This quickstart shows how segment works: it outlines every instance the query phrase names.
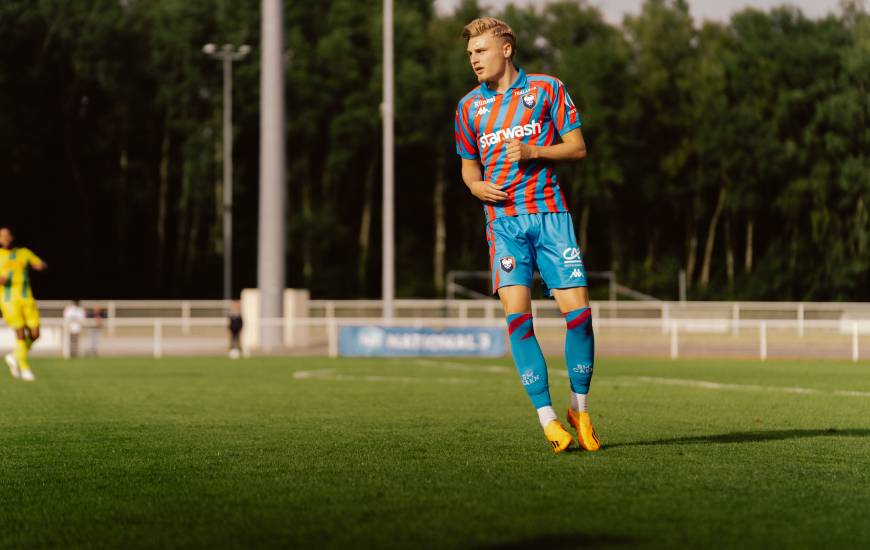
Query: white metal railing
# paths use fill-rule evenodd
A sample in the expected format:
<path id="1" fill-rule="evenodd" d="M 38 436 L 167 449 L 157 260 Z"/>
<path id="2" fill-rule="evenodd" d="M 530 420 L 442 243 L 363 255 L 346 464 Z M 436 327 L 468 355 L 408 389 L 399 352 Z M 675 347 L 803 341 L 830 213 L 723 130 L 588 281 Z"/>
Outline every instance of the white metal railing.
<path id="1" fill-rule="evenodd" d="M 607 353 L 617 355 L 636 341 L 653 341 L 650 353 L 678 358 L 687 355 L 727 355 L 735 350 L 741 355 L 766 360 L 770 355 L 772 335 L 780 348 L 790 351 L 802 346 L 800 354 L 808 358 L 825 356 L 822 351 L 857 362 L 861 359 L 862 337 L 870 342 L 870 320 L 838 320 L 732 319 L 725 322 L 717 318 L 677 319 L 593 318 L 594 328 Z M 225 352 L 228 337 L 225 318 L 197 318 L 155 317 L 151 318 L 121 318 L 116 320 L 116 332 L 111 336 L 106 329 L 101 339 L 101 353 L 108 355 L 148 355 L 158 358 L 168 355 L 213 355 Z M 385 320 L 378 317 L 333 317 L 264 320 L 263 325 L 294 331 L 304 327 L 307 340 L 292 348 L 282 347 L 277 352 L 337 356 L 339 332 L 342 326 L 409 326 L 423 328 L 482 326 L 500 328 L 505 326 L 502 318 L 461 318 L 425 317 Z M 45 319 L 43 327 L 48 336 L 36 344 L 36 350 L 45 353 L 62 353 L 68 341 L 69 329 L 60 319 Z M 565 332 L 562 318 L 541 317 L 534 320 L 542 345 L 556 346 Z M 81 338 L 85 343 L 95 328 L 93 319 L 83 323 Z M 11 331 L 1 330 L 0 349 L 11 347 Z M 714 343 L 721 349 L 712 353 L 709 348 Z"/>

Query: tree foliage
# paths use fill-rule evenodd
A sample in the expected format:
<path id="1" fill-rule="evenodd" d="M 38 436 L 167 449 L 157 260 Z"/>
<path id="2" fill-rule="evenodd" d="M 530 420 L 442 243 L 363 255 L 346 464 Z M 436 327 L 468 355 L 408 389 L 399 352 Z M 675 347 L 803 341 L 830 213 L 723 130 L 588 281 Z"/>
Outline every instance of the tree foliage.
<path id="1" fill-rule="evenodd" d="M 665 299 L 676 296 L 678 271 L 686 270 L 692 298 L 870 300 L 870 20 L 860 1 L 844 2 L 840 13 L 813 21 L 792 7 L 737 12 L 728 22 L 695 24 L 685 0 L 647 0 L 638 14 L 612 26 L 587 2 L 563 0 L 540 7 L 509 6 L 501 14 L 519 34 L 518 63 L 527 70 L 560 76 L 582 111 L 589 155 L 582 163 L 559 168 L 590 270 L 614 270 L 621 282 Z M 0 5 L 0 149 L 0 223 L 12 225 L 22 242 L 38 251 L 54 268 L 36 282 L 43 297 L 217 297 L 221 287 L 221 76 L 219 64 L 201 54 L 205 42 L 254 45 L 254 54 L 234 66 L 235 290 L 256 283 L 259 93 L 259 3 L 240 0 L 4 0 Z M 310 288 L 315 297 L 376 297 L 380 294 L 381 52 L 380 1 L 323 0 L 285 3 L 288 190 L 287 285 Z M 437 15 L 430 0 L 399 0 L 396 6 L 396 173 L 397 283 L 399 296 L 443 296 L 446 270 L 487 268 L 483 213 L 461 183 L 453 147 L 452 119 L 457 100 L 475 85 L 459 35 L 465 22 L 482 13 L 476 0 L 463 0 L 453 14 Z"/>

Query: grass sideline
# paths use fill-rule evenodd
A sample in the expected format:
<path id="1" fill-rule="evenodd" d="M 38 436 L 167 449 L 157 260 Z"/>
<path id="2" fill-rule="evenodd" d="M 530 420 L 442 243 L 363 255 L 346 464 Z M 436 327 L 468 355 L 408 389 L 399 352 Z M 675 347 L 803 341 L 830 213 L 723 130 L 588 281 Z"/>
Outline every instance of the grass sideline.
<path id="1" fill-rule="evenodd" d="M 605 449 L 598 453 L 571 452 L 553 456 L 509 360 L 405 360 L 269 358 L 234 361 L 219 359 L 164 359 L 34 360 L 37 383 L 29 384 L 0 375 L 0 547 L 247 547 L 568 548 L 617 546 L 804 547 L 867 547 L 870 543 L 870 371 L 867 363 L 599 359 L 589 404 Z M 567 379 L 557 359 L 551 361 L 550 386 L 560 415 L 567 404 Z"/>

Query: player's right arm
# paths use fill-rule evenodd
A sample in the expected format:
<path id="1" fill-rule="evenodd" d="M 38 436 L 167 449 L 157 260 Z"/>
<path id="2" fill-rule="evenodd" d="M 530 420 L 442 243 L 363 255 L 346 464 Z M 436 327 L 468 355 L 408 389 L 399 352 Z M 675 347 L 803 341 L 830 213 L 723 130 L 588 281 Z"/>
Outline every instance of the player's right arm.
<path id="1" fill-rule="evenodd" d="M 497 203 L 508 199 L 508 194 L 491 182 L 482 180 L 482 167 L 478 159 L 471 159 L 461 158 L 461 173 L 464 182 L 474 196 L 484 202 L 491 204 Z"/>
<path id="2" fill-rule="evenodd" d="M 477 137 L 474 127 L 469 121 L 468 104 L 461 101 L 455 115 L 455 129 L 456 151 L 461 159 L 461 173 L 463 181 L 475 197 L 488 204 L 494 204 L 508 199 L 508 195 L 491 182 L 484 180 L 477 143 Z"/>

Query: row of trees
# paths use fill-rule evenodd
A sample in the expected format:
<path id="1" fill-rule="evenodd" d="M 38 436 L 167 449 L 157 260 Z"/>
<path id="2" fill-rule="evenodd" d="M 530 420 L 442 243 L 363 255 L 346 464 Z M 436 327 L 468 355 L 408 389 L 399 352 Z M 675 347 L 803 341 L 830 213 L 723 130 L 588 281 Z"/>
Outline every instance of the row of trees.
<path id="1" fill-rule="evenodd" d="M 665 299 L 676 296 L 678 271 L 686 271 L 691 297 L 762 299 L 869 299 L 870 291 L 870 20 L 860 1 L 844 2 L 839 14 L 812 21 L 793 8 L 742 11 L 723 23 L 694 24 L 685 0 L 646 0 L 640 13 L 614 27 L 584 1 L 552 2 L 541 8 L 508 7 L 500 14 L 519 34 L 518 63 L 527 70 L 555 74 L 565 82 L 582 114 L 589 155 L 581 164 L 561 167 L 561 175 L 590 270 L 614 270 L 623 283 Z M 0 9 L 0 159 L 0 222 L 14 225 L 21 240 L 45 256 L 54 270 L 36 283 L 41 296 L 216 297 L 220 292 L 221 83 L 219 66 L 200 52 L 205 42 L 254 44 L 256 53 L 235 67 L 235 277 L 237 289 L 256 283 L 259 44 L 259 3 L 242 0 L 3 0 Z M 287 282 L 322 297 L 374 297 L 380 294 L 380 0 L 326 0 L 285 3 L 288 167 Z M 399 0 L 396 5 L 397 279 L 399 296 L 443 296 L 447 270 L 487 268 L 482 211 L 460 182 L 451 120 L 457 100 L 475 85 L 459 34 L 465 23 L 482 12 L 475 0 L 465 0 L 452 15 L 436 15 L 431 0 Z"/>

